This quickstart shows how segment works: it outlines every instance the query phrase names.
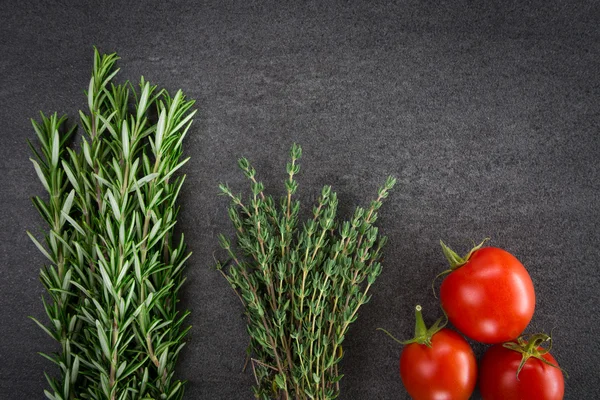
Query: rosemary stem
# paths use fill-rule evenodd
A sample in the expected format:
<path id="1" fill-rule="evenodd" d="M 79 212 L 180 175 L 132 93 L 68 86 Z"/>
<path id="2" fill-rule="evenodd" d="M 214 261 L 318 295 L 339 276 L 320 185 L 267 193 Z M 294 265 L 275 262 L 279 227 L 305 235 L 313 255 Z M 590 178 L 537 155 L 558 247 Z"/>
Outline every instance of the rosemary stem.
<path id="1" fill-rule="evenodd" d="M 116 54 L 101 55 L 96 49 L 94 53 L 94 66 L 87 93 L 88 111 L 79 113 L 85 136 L 78 151 L 68 147 L 68 140 L 75 128 L 61 134 L 66 117 L 41 115 L 41 123 L 31 121 L 39 142 L 40 152 L 32 145 L 34 169 L 50 198 L 46 201 L 35 196 L 34 204 L 48 225 L 45 246 L 29 235 L 40 250 L 53 264 L 41 269 L 40 276 L 51 301 L 44 305 L 51 325 L 47 326 L 35 321 L 61 345 L 61 352 L 46 357 L 60 366 L 60 377 L 47 377 L 50 388 L 46 397 L 60 399 L 122 399 L 136 392 L 140 398 L 170 398 L 181 400 L 183 393 L 182 382 L 174 378 L 174 368 L 188 328 L 183 327 L 187 312 L 182 315 L 176 310 L 178 292 L 184 280 L 181 270 L 188 257 L 183 241 L 176 249 L 172 247 L 177 210 L 175 204 L 183 178 L 174 179 L 172 174 L 183 165 L 181 143 L 191 123 L 193 101 L 186 100 L 180 91 L 172 98 L 165 90 L 153 95 L 156 88 L 141 78 L 139 95 L 133 85 L 114 83 Z M 147 137 L 156 147 L 140 145 L 139 136 Z M 162 117 L 146 127 L 156 113 Z M 132 105 L 132 90 L 137 101 Z"/>

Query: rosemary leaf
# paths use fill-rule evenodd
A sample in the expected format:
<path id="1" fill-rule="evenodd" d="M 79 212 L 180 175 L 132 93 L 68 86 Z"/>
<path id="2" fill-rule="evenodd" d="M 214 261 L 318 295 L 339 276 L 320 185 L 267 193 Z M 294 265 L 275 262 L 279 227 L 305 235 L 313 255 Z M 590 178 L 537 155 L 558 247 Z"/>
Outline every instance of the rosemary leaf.
<path id="1" fill-rule="evenodd" d="M 49 261 L 39 274 L 47 293 L 43 300 L 50 324 L 34 321 L 47 333 L 61 344 L 61 351 L 46 357 L 60 366 L 58 378 L 47 376 L 49 387 L 44 393 L 48 399 L 126 399 L 159 398 L 182 399 L 183 383 L 174 376 L 175 365 L 189 327 L 183 326 L 188 313 L 177 310 L 179 290 L 184 281 L 183 266 L 189 256 L 184 241 L 173 233 L 178 211 L 176 202 L 184 178 L 173 174 L 188 160 L 182 158 L 182 143 L 195 112 L 190 110 L 194 102 L 186 99 L 181 90 L 173 97 L 141 78 L 139 90 L 128 82 L 119 85 L 113 81 L 118 71 L 115 67 L 117 54 L 101 54 L 95 49 L 92 76 L 86 93 L 88 110 L 80 112 L 83 135 L 79 151 L 68 147 L 74 129 L 65 130 L 66 117 L 42 114 L 40 122 L 32 121 L 39 147 L 31 144 L 34 170 L 48 195 L 47 200 L 34 196 L 33 203 L 49 226 L 44 243 L 28 233 L 35 245 Z"/>

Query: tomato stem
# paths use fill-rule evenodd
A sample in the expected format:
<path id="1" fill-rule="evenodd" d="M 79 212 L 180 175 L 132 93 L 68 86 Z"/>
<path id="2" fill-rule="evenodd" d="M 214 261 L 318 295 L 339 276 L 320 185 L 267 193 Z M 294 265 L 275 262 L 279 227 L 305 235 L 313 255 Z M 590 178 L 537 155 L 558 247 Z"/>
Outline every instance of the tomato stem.
<path id="1" fill-rule="evenodd" d="M 377 328 L 377 330 L 383 331 L 385 333 L 391 338 L 395 341 L 399 343 L 400 344 L 405 344 L 403 343 L 405 342 L 401 341 L 395 337 L 389 332 L 386 330 L 382 328 Z"/>
<path id="2" fill-rule="evenodd" d="M 450 269 L 453 270 L 465 264 L 466 260 L 458 255 L 457 253 L 450 248 L 441 240 L 440 239 L 440 243 L 443 252 L 450 265 Z"/>
<path id="3" fill-rule="evenodd" d="M 444 328 L 447 322 L 447 317 L 444 311 L 444 317 L 439 318 L 428 330 L 422 315 L 422 307 L 418 304 L 415 308 L 415 335 L 412 339 L 405 341 L 400 341 L 383 328 L 376 328 L 384 332 L 394 340 L 403 345 L 415 343 L 431 347 L 431 340 L 434 335 L 442 329 Z M 444 323 L 441 322 L 445 319 Z"/>
<path id="4" fill-rule="evenodd" d="M 443 252 L 450 265 L 450 268 L 439 273 L 433 280 L 431 285 L 434 296 L 437 300 L 437 294 L 435 290 L 435 283 L 437 279 L 450 273 L 457 269 L 468 262 L 473 253 L 481 248 L 485 242 L 489 240 L 489 238 L 485 238 L 480 244 L 473 247 L 466 256 L 462 257 L 450 248 L 440 239 L 440 243 Z"/>
<path id="5" fill-rule="evenodd" d="M 450 272 L 460 267 L 468 262 L 473 253 L 481 248 L 490 238 L 485 238 L 480 244 L 475 246 L 470 250 L 468 254 L 463 257 L 461 257 L 454 251 L 450 248 L 440 239 L 440 243 L 443 252 L 450 265 Z"/>
<path id="6" fill-rule="evenodd" d="M 419 304 L 415 308 L 415 317 L 416 321 L 415 326 L 415 338 L 421 338 L 421 337 L 425 338 L 427 335 L 427 328 L 423 319 L 422 312 L 422 308 Z"/>
<path id="7" fill-rule="evenodd" d="M 525 335 L 518 338 L 516 342 L 512 341 L 503 344 L 503 347 L 521 353 L 522 358 L 516 373 L 518 380 L 518 376 L 525 364 L 529 358 L 535 358 L 546 364 L 559 369 L 568 377 L 568 375 L 565 370 L 545 359 L 543 355 L 549 353 L 552 347 L 552 336 L 542 333 L 535 334 Z M 545 342 L 549 342 L 548 347 L 541 347 Z"/>

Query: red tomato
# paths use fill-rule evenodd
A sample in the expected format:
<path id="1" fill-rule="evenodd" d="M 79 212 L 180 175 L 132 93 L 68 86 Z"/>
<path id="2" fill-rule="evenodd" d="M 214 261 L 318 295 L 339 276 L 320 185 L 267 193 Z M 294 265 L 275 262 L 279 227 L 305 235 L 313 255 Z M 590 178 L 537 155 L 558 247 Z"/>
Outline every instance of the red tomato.
<path id="1" fill-rule="evenodd" d="M 517 377 L 517 372 L 523 356 L 519 352 L 506 348 L 502 345 L 494 345 L 488 349 L 481 360 L 480 371 L 480 392 L 484 400 L 518 400 L 522 399 L 533 400 L 562 400 L 564 393 L 564 380 L 562 372 L 559 368 L 547 364 L 535 357 L 529 357 L 525 362 Z M 557 361 L 548 353 L 539 355 L 549 363 L 558 366 Z"/>
<path id="2" fill-rule="evenodd" d="M 400 357 L 400 376 L 407 391 L 414 400 L 454 400 L 469 399 L 475 387 L 477 378 L 477 363 L 474 353 L 467 341 L 455 331 L 445 328 L 432 335 L 430 348 L 426 344 L 412 343 L 405 346 Z"/>
<path id="3" fill-rule="evenodd" d="M 525 329 L 533 316 L 535 305 L 535 294 L 531 277 L 521 263 L 512 255 L 504 250 L 492 247 L 476 248 L 464 259 L 459 257 L 442 243 L 445 253 L 451 263 L 451 270 L 442 283 L 440 290 L 441 304 L 452 324 L 468 337 L 479 342 L 491 344 L 504 342 L 517 338 Z"/>

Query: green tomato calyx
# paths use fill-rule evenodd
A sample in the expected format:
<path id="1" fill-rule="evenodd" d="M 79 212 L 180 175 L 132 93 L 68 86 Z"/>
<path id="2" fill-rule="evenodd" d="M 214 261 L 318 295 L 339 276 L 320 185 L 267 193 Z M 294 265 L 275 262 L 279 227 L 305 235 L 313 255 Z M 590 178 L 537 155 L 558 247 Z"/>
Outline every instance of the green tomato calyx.
<path id="1" fill-rule="evenodd" d="M 435 297 L 437 298 L 437 295 L 435 291 L 435 283 L 437 280 L 439 278 L 450 273 L 459 268 L 468 262 L 473 253 L 480 249 L 490 238 L 485 238 L 479 245 L 475 245 L 464 257 L 459 256 L 457 253 L 450 248 L 440 239 L 440 243 L 443 252 L 450 265 L 449 269 L 443 271 L 437 275 L 432 282 L 432 289 Z"/>
<path id="2" fill-rule="evenodd" d="M 503 344 L 503 347 L 521 353 L 522 358 L 516 373 L 518 379 L 519 374 L 526 363 L 531 358 L 535 358 L 548 365 L 560 369 L 568 378 L 568 374 L 561 368 L 559 366 L 552 363 L 543 357 L 545 354 L 549 353 L 552 347 L 552 336 L 542 333 L 538 333 L 536 334 L 525 335 L 520 337 L 515 341 L 508 342 Z M 548 347 L 542 347 L 543 343 L 548 343 Z"/>
<path id="3" fill-rule="evenodd" d="M 444 317 L 440 318 L 428 329 L 423 319 L 421 306 L 417 305 L 415 308 L 415 335 L 411 340 L 402 341 L 396 338 L 383 328 L 376 328 L 379 330 L 383 331 L 395 341 L 403 345 L 415 343 L 431 347 L 431 340 L 434 335 L 442 329 L 444 328 L 447 323 L 447 316 L 444 311 Z"/>
<path id="4" fill-rule="evenodd" d="M 460 267 L 468 262 L 473 253 L 480 249 L 490 238 L 486 238 L 479 244 L 474 246 L 464 257 L 460 257 L 457 253 L 450 248 L 440 239 L 440 243 L 443 252 L 450 265 L 450 272 Z"/>

